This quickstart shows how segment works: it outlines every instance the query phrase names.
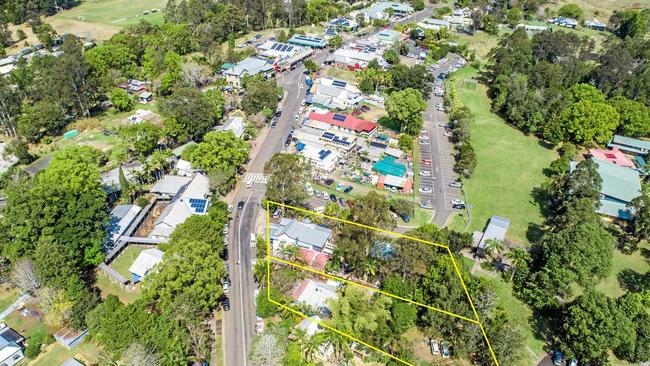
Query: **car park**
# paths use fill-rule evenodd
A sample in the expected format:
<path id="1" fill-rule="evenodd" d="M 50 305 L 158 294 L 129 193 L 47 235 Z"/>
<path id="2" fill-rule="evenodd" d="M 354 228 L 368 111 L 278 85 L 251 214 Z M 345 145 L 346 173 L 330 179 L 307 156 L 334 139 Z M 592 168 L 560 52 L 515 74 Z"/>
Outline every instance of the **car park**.
<path id="1" fill-rule="evenodd" d="M 334 194 L 330 194 L 329 197 L 332 202 L 337 202 L 337 198 Z"/>
<path id="2" fill-rule="evenodd" d="M 460 188 L 462 187 L 462 183 L 459 181 L 456 181 L 449 183 L 449 186 L 453 188 Z"/>
<path id="3" fill-rule="evenodd" d="M 420 193 L 431 193 L 432 191 L 433 190 L 429 187 L 420 187 L 419 190 Z"/>
<path id="4" fill-rule="evenodd" d="M 343 192 L 347 194 L 351 192 L 353 189 L 353 187 L 351 186 L 347 186 L 344 190 Z"/>
<path id="5" fill-rule="evenodd" d="M 431 172 L 429 171 L 424 171 L 424 170 L 419 172 L 419 175 L 425 177 L 431 177 Z"/>
<path id="6" fill-rule="evenodd" d="M 439 355 L 440 353 L 440 349 L 438 341 L 434 339 L 430 339 L 429 343 L 431 352 L 434 355 Z"/>
<path id="7" fill-rule="evenodd" d="M 222 302 L 222 306 L 225 312 L 230 310 L 230 303 L 228 297 L 224 297 L 223 301 Z"/>

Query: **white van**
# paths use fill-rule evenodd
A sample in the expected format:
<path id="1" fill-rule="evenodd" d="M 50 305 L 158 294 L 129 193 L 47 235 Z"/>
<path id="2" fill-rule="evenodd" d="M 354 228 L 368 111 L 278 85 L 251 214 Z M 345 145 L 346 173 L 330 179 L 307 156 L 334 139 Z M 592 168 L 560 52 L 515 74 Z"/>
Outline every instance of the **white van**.
<path id="1" fill-rule="evenodd" d="M 256 235 L 254 234 L 250 234 L 250 246 L 252 247 L 256 247 Z"/>

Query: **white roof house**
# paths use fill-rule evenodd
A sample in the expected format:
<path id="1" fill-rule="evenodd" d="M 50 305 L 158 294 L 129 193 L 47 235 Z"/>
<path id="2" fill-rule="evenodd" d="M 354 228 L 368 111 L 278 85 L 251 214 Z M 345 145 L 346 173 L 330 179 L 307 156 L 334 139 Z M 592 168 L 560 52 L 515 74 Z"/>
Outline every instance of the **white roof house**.
<path id="1" fill-rule="evenodd" d="M 16 364 L 24 358 L 22 342 L 25 340 L 21 335 L 11 328 L 7 327 L 3 322 L 0 326 L 0 365 L 4 365 L 11 366 Z"/>
<path id="2" fill-rule="evenodd" d="M 294 64 L 308 57 L 313 54 L 313 49 L 306 47 L 302 47 L 297 45 L 281 43 L 269 40 L 257 47 L 257 49 L 260 55 L 285 63 L 289 65 Z"/>
<path id="3" fill-rule="evenodd" d="M 304 318 L 297 326 L 298 328 L 304 331 L 306 335 L 311 336 L 316 335 L 314 334 L 318 333 L 322 332 L 322 330 L 317 323 L 307 318 Z M 319 322 L 321 321 L 321 318 L 317 315 L 310 317 L 313 319 Z"/>
<path id="4" fill-rule="evenodd" d="M 381 65 L 384 61 L 382 56 L 372 52 L 362 51 L 346 48 L 344 49 L 338 49 L 328 57 L 328 61 L 333 62 L 338 66 L 342 66 L 350 68 L 359 69 L 367 67 L 370 62 L 375 58 Z"/>
<path id="5" fill-rule="evenodd" d="M 129 269 L 129 271 L 132 275 L 132 282 L 136 283 L 142 280 L 158 263 L 162 262 L 164 253 L 160 250 L 155 248 L 149 248 L 151 249 L 146 249 L 141 252 L 132 264 Z"/>
<path id="6" fill-rule="evenodd" d="M 217 130 L 222 131 L 232 131 L 235 136 L 241 138 L 244 133 L 245 129 L 245 121 L 244 117 L 234 116 L 230 116 L 224 124 L 217 127 Z"/>
<path id="7" fill-rule="evenodd" d="M 313 167 L 320 171 L 329 172 L 333 171 L 340 156 L 338 152 L 332 150 L 318 143 L 302 142 L 301 140 L 301 144 L 300 154 L 304 156 L 311 163 Z"/>
<path id="8" fill-rule="evenodd" d="M 166 175 L 162 179 L 155 183 L 150 192 L 159 194 L 161 195 L 174 196 L 193 179 L 190 177 L 184 177 L 180 176 Z"/>
<path id="9" fill-rule="evenodd" d="M 328 301 L 338 298 L 337 290 L 339 285 L 338 282 L 333 281 L 323 282 L 317 281 L 310 279 L 305 279 L 297 286 L 293 292 L 293 298 L 299 303 L 305 304 L 309 306 L 313 309 L 322 313 L 329 314 Z"/>
<path id="10" fill-rule="evenodd" d="M 166 176 L 163 180 L 169 177 L 180 178 L 184 178 L 189 181 L 178 189 L 172 200 L 155 222 L 154 228 L 148 236 L 155 239 L 168 239 L 171 234 L 177 226 L 182 223 L 189 217 L 194 214 L 206 215 L 209 204 L 208 198 L 210 194 L 208 177 L 202 174 L 196 174 L 193 178 L 184 177 Z M 169 192 L 174 190 L 178 185 L 169 183 L 168 187 L 161 187 Z M 168 179 L 169 182 L 175 183 L 181 181 L 180 179 Z"/>
<path id="11" fill-rule="evenodd" d="M 176 168 L 176 173 L 181 176 L 187 177 L 191 177 L 192 175 L 196 173 L 196 170 L 192 168 L 192 166 L 190 162 L 186 160 L 180 159 L 176 162 L 175 170 Z"/>
<path id="12" fill-rule="evenodd" d="M 333 249 L 330 244 L 330 240 L 332 235 L 332 230 L 322 226 L 311 223 L 304 222 L 293 219 L 283 218 L 280 223 L 271 225 L 271 240 L 274 251 L 279 251 L 280 247 L 286 244 L 296 245 L 303 248 L 331 254 Z"/>
<path id="13" fill-rule="evenodd" d="M 329 109 L 346 109 L 359 103 L 362 99 L 361 91 L 350 83 L 340 80 L 329 78 L 317 78 L 312 88 L 313 90 L 312 104 L 319 106 L 323 106 Z"/>

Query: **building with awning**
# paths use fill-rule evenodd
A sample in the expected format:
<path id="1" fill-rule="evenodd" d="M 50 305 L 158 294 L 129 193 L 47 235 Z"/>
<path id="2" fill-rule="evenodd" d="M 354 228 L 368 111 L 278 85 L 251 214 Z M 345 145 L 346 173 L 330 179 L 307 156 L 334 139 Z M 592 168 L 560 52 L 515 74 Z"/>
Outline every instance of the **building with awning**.
<path id="1" fill-rule="evenodd" d="M 389 175 L 397 177 L 404 177 L 406 173 L 407 169 L 405 165 L 395 161 L 395 158 L 391 157 L 384 157 L 383 159 L 377 162 L 373 166 L 373 170 L 382 175 Z"/>
<path id="2" fill-rule="evenodd" d="M 636 155 L 647 155 L 650 151 L 650 141 L 642 140 L 623 136 L 619 135 L 615 135 L 607 146 L 611 148 L 616 147 L 625 152 Z"/>

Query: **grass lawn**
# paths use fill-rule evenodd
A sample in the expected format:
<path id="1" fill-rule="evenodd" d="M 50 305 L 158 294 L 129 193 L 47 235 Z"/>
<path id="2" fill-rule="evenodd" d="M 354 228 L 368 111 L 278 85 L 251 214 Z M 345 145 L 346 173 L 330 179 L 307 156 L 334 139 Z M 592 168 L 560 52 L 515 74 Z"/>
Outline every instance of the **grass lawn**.
<path id="1" fill-rule="evenodd" d="M 334 66 L 329 66 L 324 69 L 322 73 L 326 76 L 331 78 L 340 79 L 349 82 L 354 85 L 357 85 L 355 74 L 355 72 L 347 70 L 342 69 Z"/>
<path id="2" fill-rule="evenodd" d="M 543 147 L 535 137 L 525 135 L 507 124 L 498 116 L 490 111 L 490 101 L 486 93 L 486 87 L 478 84 L 475 89 L 462 89 L 461 81 L 475 77 L 478 71 L 470 67 L 465 67 L 457 72 L 457 94 L 460 102 L 470 108 L 474 119 L 470 127 L 472 144 L 477 155 L 477 165 L 472 177 L 465 182 L 464 189 L 469 203 L 474 206 L 471 210 L 472 222 L 468 231 L 482 230 L 491 215 L 498 215 L 511 219 L 511 224 L 506 237 L 524 243 L 529 243 L 526 234 L 529 224 L 541 223 L 542 218 L 539 206 L 534 200 L 532 194 L 534 188 L 539 187 L 545 178 L 543 172 L 557 156 L 555 151 Z M 455 230 L 461 230 L 464 226 L 463 219 L 456 215 L 451 225 Z"/>
<path id="3" fill-rule="evenodd" d="M 97 363 L 99 356 L 99 347 L 94 342 L 85 340 L 73 349 L 69 350 L 57 343 L 50 344 L 35 360 L 30 363 L 30 366 L 43 366 L 60 365 L 68 359 L 70 358 L 74 358 L 88 365 Z"/>
<path id="4" fill-rule="evenodd" d="M 133 263 L 137 257 L 143 250 L 147 249 L 147 247 L 142 245 L 130 245 L 120 253 L 118 257 L 113 260 L 110 265 L 113 269 L 122 275 L 127 278 L 131 277 L 129 270 L 129 268 Z"/>
<path id="5" fill-rule="evenodd" d="M 121 27 L 138 23 L 142 19 L 154 24 L 161 24 L 163 20 L 163 16 L 162 12 L 168 0 L 140 0 L 136 1 L 128 0 L 85 0 L 78 6 L 58 14 L 53 18 L 58 18 L 91 23 L 97 23 Z M 153 9 L 159 9 L 155 12 L 144 16 L 143 11 L 150 11 Z"/>
<path id="6" fill-rule="evenodd" d="M 19 297 L 19 293 L 18 289 L 8 285 L 9 284 L 2 284 L 0 287 L 0 312 L 3 311 L 16 301 Z"/>
<path id="7" fill-rule="evenodd" d="M 370 110 L 360 115 L 359 118 L 360 118 L 371 121 L 376 121 L 380 118 L 387 115 L 385 109 L 366 103 L 361 104 L 365 105 L 370 108 Z"/>
<path id="8" fill-rule="evenodd" d="M 48 334 L 53 334 L 57 329 L 47 327 L 43 321 L 35 317 L 25 317 L 18 312 L 14 312 L 2 321 L 16 330 L 28 340 L 31 338 L 45 340 Z"/>
<path id="9" fill-rule="evenodd" d="M 132 303 L 139 298 L 141 292 L 139 286 L 134 289 L 124 289 L 119 285 L 113 282 L 104 274 L 98 273 L 95 285 L 98 287 L 101 292 L 101 297 L 104 298 L 111 294 L 117 296 L 121 302 L 128 304 L 128 303 Z"/>

